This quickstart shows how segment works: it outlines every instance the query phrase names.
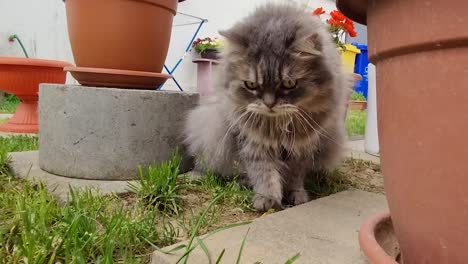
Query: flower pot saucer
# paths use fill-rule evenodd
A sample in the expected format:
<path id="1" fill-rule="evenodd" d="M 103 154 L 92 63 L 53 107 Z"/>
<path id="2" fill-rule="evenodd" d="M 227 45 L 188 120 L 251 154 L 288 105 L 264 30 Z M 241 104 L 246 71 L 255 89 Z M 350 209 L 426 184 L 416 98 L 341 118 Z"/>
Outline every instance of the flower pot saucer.
<path id="1" fill-rule="evenodd" d="M 162 84 L 168 79 L 172 78 L 171 75 L 159 73 L 151 72 L 134 71 L 113 69 L 82 67 L 65 67 L 64 70 L 71 73 L 71 74 L 82 86 L 105 87 L 136 89 L 146 89 L 150 90 L 158 88 Z"/>

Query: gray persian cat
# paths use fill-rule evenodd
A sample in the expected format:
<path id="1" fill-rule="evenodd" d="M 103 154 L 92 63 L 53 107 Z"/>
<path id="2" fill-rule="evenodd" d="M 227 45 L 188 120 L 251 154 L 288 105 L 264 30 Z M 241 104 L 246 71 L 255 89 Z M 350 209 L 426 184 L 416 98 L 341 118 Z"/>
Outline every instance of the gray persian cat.
<path id="1" fill-rule="evenodd" d="M 336 46 L 332 41 L 330 34 L 320 20 L 295 6 L 269 4 L 260 8 L 230 29 L 219 33 L 228 40 L 222 56 L 220 83 L 215 87 L 215 95 L 203 99 L 199 106 L 189 114 L 185 129 L 186 140 L 190 153 L 196 156 L 198 169 L 209 169 L 223 176 L 245 175 L 255 191 L 254 206 L 257 210 L 267 210 L 271 208 L 281 208 L 283 201 L 292 205 L 297 205 L 308 201 L 308 196 L 304 188 L 304 178 L 312 172 L 327 170 L 339 164 L 342 158 L 342 148 L 344 140 L 344 123 L 348 90 L 352 86 L 351 77 L 344 73 Z"/>

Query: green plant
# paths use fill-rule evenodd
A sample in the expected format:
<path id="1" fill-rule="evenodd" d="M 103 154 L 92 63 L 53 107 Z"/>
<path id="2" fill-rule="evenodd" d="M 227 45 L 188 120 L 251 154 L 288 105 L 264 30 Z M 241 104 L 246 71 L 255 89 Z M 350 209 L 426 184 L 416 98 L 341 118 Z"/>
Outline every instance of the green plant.
<path id="1" fill-rule="evenodd" d="M 158 164 L 151 165 L 145 168 L 138 166 L 139 178 L 139 183 L 133 184 L 129 184 L 130 189 L 142 200 L 149 206 L 154 206 L 159 210 L 171 214 L 177 214 L 181 211 L 179 191 L 180 187 L 177 183 L 179 173 L 180 157 L 177 151 L 169 161 Z"/>
<path id="2" fill-rule="evenodd" d="M 305 187 L 306 191 L 311 195 L 313 199 L 328 196 L 335 193 L 346 190 L 350 187 L 350 182 L 343 173 L 339 170 L 335 170 L 331 171 L 324 171 L 316 172 L 310 177 L 306 177 Z"/>
<path id="3" fill-rule="evenodd" d="M 10 35 L 8 39 L 10 42 L 14 42 L 16 39 L 20 45 L 21 48 L 26 58 L 29 58 L 29 56 L 21 40 L 18 36 L 19 35 L 13 34 L 14 35 Z"/>
<path id="4" fill-rule="evenodd" d="M 221 43 L 219 39 L 214 38 L 214 39 L 207 37 L 208 38 L 201 39 L 199 38 L 192 43 L 192 47 L 195 48 L 196 52 L 200 54 L 201 54 L 208 50 L 209 49 L 219 49 L 219 48 L 221 45 Z"/>
<path id="5" fill-rule="evenodd" d="M 253 195 L 253 191 L 244 186 L 239 183 L 238 178 L 226 179 L 221 177 L 210 171 L 208 171 L 204 177 L 198 182 L 203 190 L 211 192 L 213 198 L 220 194 L 224 194 L 221 198 L 221 202 L 224 203 L 233 204 L 244 210 L 253 210 L 251 207 L 251 202 Z"/>
<path id="6" fill-rule="evenodd" d="M 3 263 L 133 263 L 145 263 L 148 259 L 154 245 L 163 246 L 173 244 L 178 234 L 170 222 L 164 220 L 163 216 L 153 208 L 135 206 L 131 208 L 125 208 L 125 202 L 117 196 L 102 196 L 90 190 L 80 191 L 70 190 L 70 202 L 63 204 L 59 204 L 43 184 L 10 178 L 4 175 L 0 179 L 0 258 Z"/>
<path id="7" fill-rule="evenodd" d="M 9 94 L 5 94 L 5 97 L 3 101 L 4 102 L 0 101 L 0 113 L 14 113 L 16 110 L 20 102 L 20 101 L 15 95 Z"/>
<path id="8" fill-rule="evenodd" d="M 363 93 L 361 92 L 356 92 L 354 91 L 351 96 L 351 100 L 364 101 L 366 101 L 366 99 Z"/>

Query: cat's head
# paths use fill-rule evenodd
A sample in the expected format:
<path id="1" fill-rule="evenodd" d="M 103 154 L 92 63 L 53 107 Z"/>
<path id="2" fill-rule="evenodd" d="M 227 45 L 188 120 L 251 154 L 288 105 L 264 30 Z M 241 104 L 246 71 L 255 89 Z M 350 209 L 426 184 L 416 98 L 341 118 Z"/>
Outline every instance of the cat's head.
<path id="1" fill-rule="evenodd" d="M 228 41 L 223 56 L 226 77 L 224 85 L 229 96 L 239 108 L 265 116 L 273 116 L 286 115 L 301 109 L 310 113 L 324 111 L 331 106 L 334 96 L 333 83 L 333 73 L 327 55 L 336 59 L 337 55 L 330 36 L 319 19 L 294 6 L 286 5 L 268 5 L 261 8 L 230 29 L 219 33 Z"/>

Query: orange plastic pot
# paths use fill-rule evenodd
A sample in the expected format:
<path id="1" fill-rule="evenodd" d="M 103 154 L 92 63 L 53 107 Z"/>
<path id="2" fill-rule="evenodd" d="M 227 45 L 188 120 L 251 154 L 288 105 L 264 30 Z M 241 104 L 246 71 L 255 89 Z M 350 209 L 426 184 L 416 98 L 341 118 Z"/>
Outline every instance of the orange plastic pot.
<path id="1" fill-rule="evenodd" d="M 178 0 L 65 0 L 69 36 L 73 54 L 77 67 L 111 69 L 146 72 L 161 73 L 167 55 L 171 34 L 173 18 L 176 13 Z"/>
<path id="2" fill-rule="evenodd" d="M 465 133 L 468 129 L 468 27 L 464 26 L 467 21 L 468 2 L 456 0 L 427 0 L 423 1 L 407 0 L 358 0 L 354 1 L 338 0 L 337 5 L 346 15 L 367 21 L 370 59 L 376 66 L 377 76 L 378 123 L 382 165 L 388 202 L 393 223 L 405 264 L 460 264 L 468 262 L 468 147 L 468 138 Z M 387 262 L 374 260 L 374 264 Z"/>
<path id="3" fill-rule="evenodd" d="M 38 88 L 40 83 L 65 83 L 66 79 L 66 73 L 62 70 L 66 66 L 72 65 L 66 62 L 49 60 L 11 57 L 0 57 L 0 90 L 4 91 L 11 94 L 15 94 L 21 101 L 14 116 L 6 123 L 0 126 L 0 131 L 22 133 L 38 133 L 38 116 L 37 112 L 38 94 Z"/>

